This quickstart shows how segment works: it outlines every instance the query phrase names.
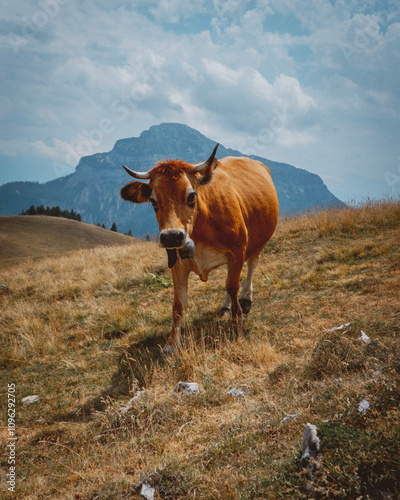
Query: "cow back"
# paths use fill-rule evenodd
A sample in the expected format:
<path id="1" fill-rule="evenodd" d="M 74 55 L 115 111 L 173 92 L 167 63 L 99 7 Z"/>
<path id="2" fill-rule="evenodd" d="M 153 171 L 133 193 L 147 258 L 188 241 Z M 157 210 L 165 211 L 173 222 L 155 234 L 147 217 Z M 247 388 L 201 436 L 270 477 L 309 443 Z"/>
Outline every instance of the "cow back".
<path id="1" fill-rule="evenodd" d="M 279 209 L 277 194 L 268 168 L 260 162 L 243 157 L 226 157 L 219 161 L 211 182 L 199 189 L 199 214 L 193 235 L 195 240 L 205 241 L 209 240 L 211 246 L 221 247 L 243 246 L 247 258 L 259 253 L 271 237 L 277 225 Z"/>

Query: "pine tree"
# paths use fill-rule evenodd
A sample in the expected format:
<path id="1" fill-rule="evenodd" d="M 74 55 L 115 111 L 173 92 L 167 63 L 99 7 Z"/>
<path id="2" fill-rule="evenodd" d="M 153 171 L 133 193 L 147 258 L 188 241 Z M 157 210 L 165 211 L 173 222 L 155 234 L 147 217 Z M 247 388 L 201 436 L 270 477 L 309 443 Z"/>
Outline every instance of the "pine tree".
<path id="1" fill-rule="evenodd" d="M 117 227 L 115 222 L 113 222 L 113 223 L 110 230 L 114 232 L 117 232 Z"/>

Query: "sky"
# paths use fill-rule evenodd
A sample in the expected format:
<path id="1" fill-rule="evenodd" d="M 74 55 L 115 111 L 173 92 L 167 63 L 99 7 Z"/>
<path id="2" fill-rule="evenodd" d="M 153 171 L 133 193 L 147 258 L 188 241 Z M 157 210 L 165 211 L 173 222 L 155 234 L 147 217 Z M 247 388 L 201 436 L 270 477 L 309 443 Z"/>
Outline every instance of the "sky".
<path id="1" fill-rule="evenodd" d="M 12 181 L 47 181 L 73 172 L 81 156 L 110 151 L 118 139 L 137 136 L 151 126 L 165 122 L 184 123 L 229 148 L 294 165 L 320 175 L 330 190 L 343 201 L 363 202 L 368 197 L 398 196 L 400 190 L 400 1 L 392 0 L 139 0 L 128 2 L 112 0 L 3 0 L 0 18 L 0 185 Z"/>

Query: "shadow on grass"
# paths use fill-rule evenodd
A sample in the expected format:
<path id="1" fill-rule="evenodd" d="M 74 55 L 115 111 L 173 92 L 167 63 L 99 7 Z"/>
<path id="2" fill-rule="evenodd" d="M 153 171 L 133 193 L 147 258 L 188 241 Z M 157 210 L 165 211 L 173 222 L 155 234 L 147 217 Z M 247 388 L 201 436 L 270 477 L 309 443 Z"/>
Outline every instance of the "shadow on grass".
<path id="1" fill-rule="evenodd" d="M 246 316 L 244 319 L 244 332 L 239 334 L 237 325 L 235 325 L 229 313 L 222 317 L 218 311 L 205 311 L 190 321 L 182 330 L 182 343 L 183 347 L 187 346 L 188 341 L 193 342 L 198 346 L 210 350 L 216 349 L 222 343 L 237 341 L 240 335 L 246 337 L 249 335 L 251 328 L 248 328 Z"/>
<path id="2" fill-rule="evenodd" d="M 148 338 L 139 340 L 134 342 L 122 352 L 119 358 L 117 371 L 114 373 L 111 386 L 102 391 L 99 395 L 92 398 L 82 405 L 70 411 L 57 415 L 52 419 L 55 421 L 78 421 L 83 422 L 91 420 L 96 412 L 104 411 L 108 405 L 109 401 L 117 398 L 122 395 L 128 395 L 134 385 L 142 389 L 147 386 L 151 381 L 155 367 L 161 365 L 165 362 L 165 358 L 162 354 L 162 350 L 166 342 L 165 337 L 161 336 L 154 336 Z"/>
<path id="3" fill-rule="evenodd" d="M 70 411 L 54 416 L 53 421 L 78 421 L 83 422 L 91 420 L 96 412 L 105 411 L 110 401 L 115 399 L 122 395 L 129 395 L 133 387 L 143 389 L 151 384 L 152 378 L 156 369 L 164 366 L 168 359 L 163 353 L 163 349 L 166 343 L 166 336 L 164 332 L 135 341 L 129 347 L 125 348 L 119 357 L 117 369 L 113 376 L 111 386 L 102 391 L 99 395 L 92 398 L 82 405 Z M 238 333 L 230 318 L 219 318 L 213 311 L 207 311 L 196 318 L 183 328 L 181 339 L 182 343 L 181 348 L 185 350 L 201 351 L 208 350 L 215 350 L 228 342 L 235 342 L 238 338 Z"/>

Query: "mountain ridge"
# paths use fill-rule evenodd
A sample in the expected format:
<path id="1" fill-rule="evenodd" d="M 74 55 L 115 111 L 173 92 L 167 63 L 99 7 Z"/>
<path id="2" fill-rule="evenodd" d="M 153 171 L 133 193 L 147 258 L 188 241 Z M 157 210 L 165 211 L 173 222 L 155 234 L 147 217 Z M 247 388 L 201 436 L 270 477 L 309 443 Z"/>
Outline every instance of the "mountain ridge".
<path id="1" fill-rule="evenodd" d="M 31 182 L 13 182 L 0 186 L 0 215 L 16 215 L 32 205 L 58 206 L 62 209 L 73 209 L 82 215 L 82 221 L 94 224 L 103 223 L 108 227 L 115 221 L 120 232 L 125 232 L 131 229 L 133 235 L 141 237 L 157 233 L 158 228 L 152 209 L 148 204 L 134 205 L 124 202 L 119 195 L 119 190 L 129 179 L 122 168 L 122 163 L 137 171 L 146 171 L 159 161 L 168 158 L 184 159 L 191 163 L 207 159 L 216 143 L 196 130 L 183 124 L 171 123 L 162 123 L 142 132 L 139 137 L 126 138 L 118 140 L 111 151 L 82 157 L 79 161 L 74 173 L 42 184 Z M 331 193 L 318 175 L 296 167 L 252 155 L 248 157 L 260 160 L 269 168 L 278 192 L 281 214 L 305 210 L 316 206 L 345 205 Z M 228 156 L 247 156 L 235 150 L 227 148 L 220 144 L 217 156 L 221 158 Z"/>

